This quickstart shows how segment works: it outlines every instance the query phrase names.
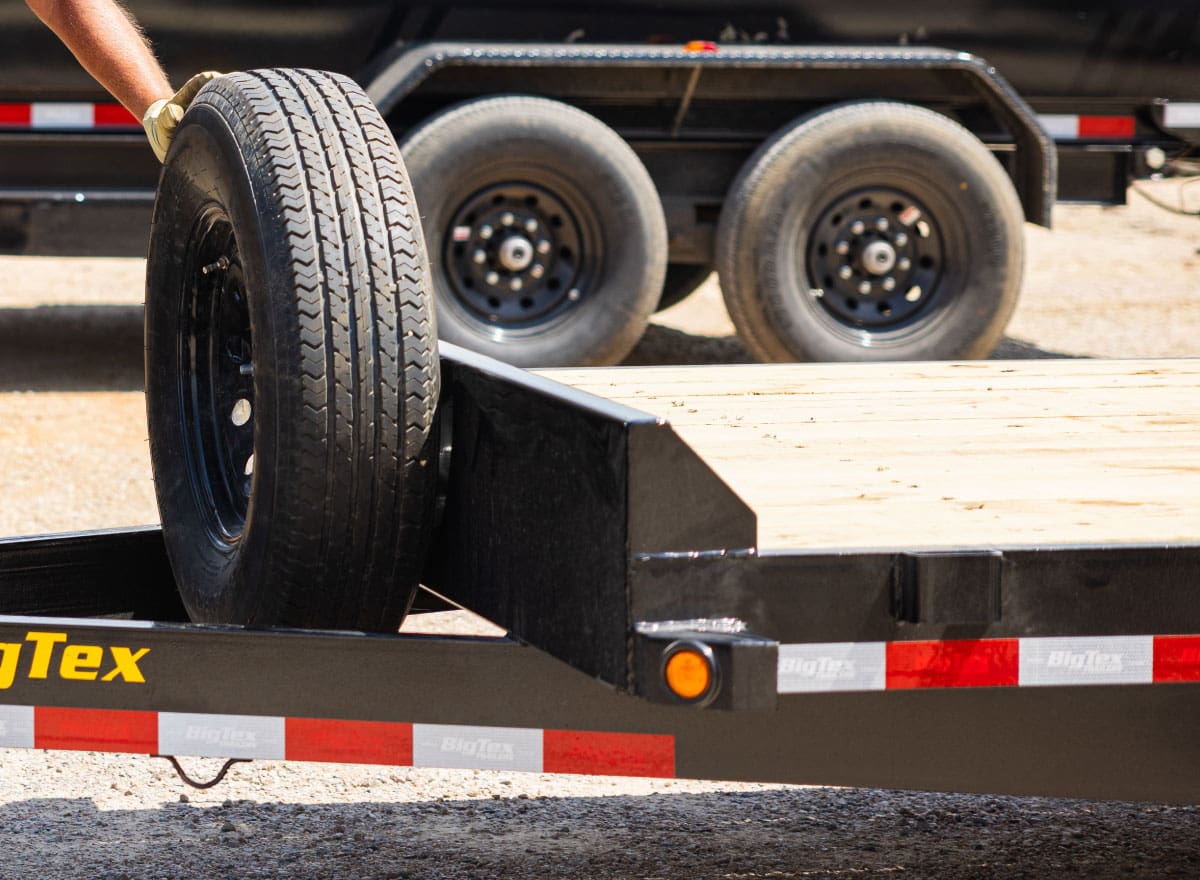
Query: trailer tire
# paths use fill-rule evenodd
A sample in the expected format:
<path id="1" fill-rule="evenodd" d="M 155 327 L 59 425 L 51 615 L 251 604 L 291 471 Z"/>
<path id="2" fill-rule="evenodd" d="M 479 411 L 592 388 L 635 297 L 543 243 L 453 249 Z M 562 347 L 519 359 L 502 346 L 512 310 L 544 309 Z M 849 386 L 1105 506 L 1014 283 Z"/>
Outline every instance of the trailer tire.
<path id="1" fill-rule="evenodd" d="M 636 154 L 616 132 L 589 114 L 561 102 L 526 96 L 502 96 L 470 100 L 431 117 L 404 138 L 402 147 L 420 207 L 437 290 L 440 331 L 444 339 L 522 367 L 619 363 L 642 337 L 661 294 L 667 253 L 666 222 L 655 185 Z"/>
<path id="2" fill-rule="evenodd" d="M 886 102 L 846 104 L 799 119 L 766 141 L 744 166 L 725 201 L 717 231 L 718 273 L 727 308 L 742 340 L 756 357 L 765 361 L 828 361 L 979 358 L 987 356 L 999 341 L 1017 301 L 1023 268 L 1023 213 L 1011 179 L 985 146 L 966 129 L 940 114 L 916 106 Z"/>
<path id="3" fill-rule="evenodd" d="M 713 267 L 708 264 L 697 265 L 693 264 L 668 263 L 662 293 L 656 311 L 662 311 L 680 303 L 701 287 L 713 273 Z"/>
<path id="4" fill-rule="evenodd" d="M 411 604 L 428 542 L 435 491 L 434 412 L 439 390 L 439 366 L 426 260 L 415 204 L 392 134 L 362 90 L 347 78 L 326 72 L 279 69 L 225 75 L 204 87 L 184 117 L 165 160 L 155 206 L 147 270 L 146 383 L 150 452 L 166 546 L 184 603 L 195 622 L 395 631 Z"/>

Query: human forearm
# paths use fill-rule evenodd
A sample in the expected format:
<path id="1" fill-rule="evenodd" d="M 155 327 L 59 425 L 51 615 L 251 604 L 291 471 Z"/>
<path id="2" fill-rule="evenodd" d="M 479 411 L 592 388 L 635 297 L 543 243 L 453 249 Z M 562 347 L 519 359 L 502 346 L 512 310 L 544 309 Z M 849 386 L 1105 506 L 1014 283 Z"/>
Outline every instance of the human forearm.
<path id="1" fill-rule="evenodd" d="M 33 12 L 54 31 L 86 70 L 134 115 L 140 119 L 151 103 L 172 94 L 173 90 L 144 37 L 128 15 L 114 0 L 25 0 Z"/>

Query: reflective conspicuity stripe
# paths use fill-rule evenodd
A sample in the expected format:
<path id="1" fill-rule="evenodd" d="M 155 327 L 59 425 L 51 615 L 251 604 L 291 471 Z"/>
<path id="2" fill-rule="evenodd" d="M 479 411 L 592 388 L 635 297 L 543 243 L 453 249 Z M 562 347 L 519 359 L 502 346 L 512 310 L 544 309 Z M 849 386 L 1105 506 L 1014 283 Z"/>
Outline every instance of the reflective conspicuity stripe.
<path id="1" fill-rule="evenodd" d="M 34 103 L 0 103 L 0 128 L 9 129 L 58 130 L 141 129 L 140 121 L 119 104 L 100 104 L 80 102 L 38 102 Z"/>
<path id="2" fill-rule="evenodd" d="M 161 754 L 213 757 L 256 759 L 283 759 L 285 755 L 285 719 L 276 717 L 179 713 L 158 713 L 158 750 Z"/>
<path id="3" fill-rule="evenodd" d="M 1167 103 L 1163 109 L 1163 125 L 1168 128 L 1200 128 L 1200 103 L 1180 102 L 1182 103 Z"/>
<path id="4" fill-rule="evenodd" d="M 34 707 L 34 748 L 151 754 L 158 751 L 157 713 L 141 711 L 47 707 Z"/>
<path id="5" fill-rule="evenodd" d="M 540 729 L 413 724 L 413 766 L 467 769 L 485 769 L 540 772 L 543 766 L 542 733 Z"/>
<path id="6" fill-rule="evenodd" d="M 75 749 L 108 752 L 379 764 L 403 766 L 669 778 L 676 776 L 674 735 L 455 725 L 260 716 L 63 708 L 0 705 L 0 748 Z"/>
<path id="7" fill-rule="evenodd" d="M 1073 686 L 1200 682 L 1200 636 L 1115 636 L 808 644 L 779 646 L 778 689 L 780 694 L 983 687 Z"/>
<path id="8" fill-rule="evenodd" d="M 824 643 L 780 645 L 779 652 L 777 686 L 780 693 L 883 690 L 886 685 L 886 644 L 881 642 L 869 643 Z"/>
<path id="9" fill-rule="evenodd" d="M 889 643 L 887 647 L 887 689 L 909 689 L 1010 686 L 1018 683 L 1018 641 L 1009 639 L 988 640 L 926 641 Z"/>
<path id="10" fill-rule="evenodd" d="M 1154 638 L 1142 637 L 1075 638 L 1022 639 L 1020 657 L 1020 686 L 1032 686 L 1111 684 L 1147 684 L 1153 682 Z"/>
<path id="11" fill-rule="evenodd" d="M 1059 114 L 1039 114 L 1037 118 L 1047 133 L 1055 140 L 1108 140 L 1121 141 L 1130 139 L 1134 136 L 1136 129 L 1135 119 L 1131 116 L 1106 116 Z"/>
<path id="12" fill-rule="evenodd" d="M 34 708 L 27 706 L 0 706 L 0 747 L 13 748 L 34 748 Z"/>

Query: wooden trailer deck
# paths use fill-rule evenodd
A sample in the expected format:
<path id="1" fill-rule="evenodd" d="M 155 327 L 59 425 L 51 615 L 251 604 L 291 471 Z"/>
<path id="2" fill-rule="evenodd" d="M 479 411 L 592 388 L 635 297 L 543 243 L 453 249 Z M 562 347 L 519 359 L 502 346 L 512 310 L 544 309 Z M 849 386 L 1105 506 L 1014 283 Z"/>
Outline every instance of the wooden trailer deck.
<path id="1" fill-rule="evenodd" d="M 679 433 L 758 513 L 760 549 L 867 548 L 1178 542 L 1200 540 L 1200 360 L 1047 360 L 1005 362 L 669 367 L 545 371 L 549 377 L 668 419 Z"/>

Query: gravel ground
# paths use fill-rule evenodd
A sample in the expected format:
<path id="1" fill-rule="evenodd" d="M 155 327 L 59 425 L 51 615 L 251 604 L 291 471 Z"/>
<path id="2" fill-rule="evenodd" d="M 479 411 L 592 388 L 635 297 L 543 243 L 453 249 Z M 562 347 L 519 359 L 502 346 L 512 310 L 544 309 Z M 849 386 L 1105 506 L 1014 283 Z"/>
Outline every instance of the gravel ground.
<path id="1" fill-rule="evenodd" d="M 899 874 L 926 878 L 1200 877 L 1200 845 L 1194 807 L 814 788 L 267 762 L 238 765 L 219 788 L 201 793 L 185 788 L 161 759 L 100 754 L 0 750 L 0 877 L 87 878 L 279 877 L 442 878 L 495 876 L 629 878 L 851 877 Z M 141 398 L 141 262 L 132 260 L 0 259 L 0 534 L 24 534 L 154 521 Z M 997 357 L 1175 357 L 1200 355 L 1200 300 L 1194 291 L 1200 228 L 1194 219 L 1168 215 L 1135 196 L 1127 209 L 1061 208 L 1054 233 L 1029 227 L 1026 291 Z M 746 361 L 711 282 L 692 299 L 661 315 L 630 359 L 630 363 L 697 363 Z M 486 625 L 456 615 L 424 618 L 421 628 L 487 631 Z M 184 760 L 195 777 L 210 775 L 220 762 Z M 1175 183 L 1156 186 L 1159 197 L 1176 198 Z"/>

